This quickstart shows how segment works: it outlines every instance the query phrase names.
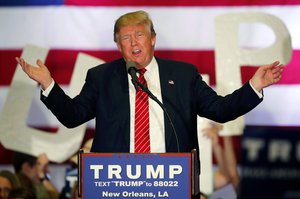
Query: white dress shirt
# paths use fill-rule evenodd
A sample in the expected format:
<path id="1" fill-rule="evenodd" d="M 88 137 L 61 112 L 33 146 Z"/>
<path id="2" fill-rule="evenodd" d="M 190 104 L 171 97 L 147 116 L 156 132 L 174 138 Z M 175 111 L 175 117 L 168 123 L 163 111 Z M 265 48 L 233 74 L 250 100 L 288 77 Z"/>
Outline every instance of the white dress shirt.
<path id="1" fill-rule="evenodd" d="M 164 122 L 164 116 L 163 111 L 159 105 L 153 100 L 149 98 L 149 110 L 150 132 L 150 151 L 153 153 L 161 153 L 166 152 L 165 145 Z M 160 102 L 162 102 L 162 97 L 161 93 L 160 80 L 159 76 L 158 65 L 154 57 L 153 58 L 148 66 L 146 66 L 146 71 L 144 75 L 147 82 L 148 89 L 155 95 Z M 134 137 L 135 129 L 134 131 L 135 123 L 135 101 L 136 91 L 131 81 L 130 75 L 128 75 L 129 92 L 130 104 L 130 152 L 134 152 Z"/>

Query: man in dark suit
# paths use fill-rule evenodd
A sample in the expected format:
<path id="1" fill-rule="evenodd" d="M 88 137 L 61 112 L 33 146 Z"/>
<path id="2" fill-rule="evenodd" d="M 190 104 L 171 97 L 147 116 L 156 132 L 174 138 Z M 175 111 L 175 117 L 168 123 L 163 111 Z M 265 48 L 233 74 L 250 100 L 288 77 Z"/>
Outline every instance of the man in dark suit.
<path id="1" fill-rule="evenodd" d="M 197 115 L 222 123 L 232 120 L 250 111 L 262 101 L 262 89 L 280 80 L 282 72 L 282 66 L 277 62 L 262 66 L 258 69 L 250 81 L 231 94 L 224 97 L 218 95 L 203 81 L 196 68 L 190 64 L 176 61 L 161 59 L 154 56 L 154 49 L 156 37 L 152 22 L 147 13 L 143 11 L 124 14 L 116 21 L 114 29 L 114 39 L 118 48 L 122 54 L 123 58 L 94 67 L 88 71 L 85 83 L 79 95 L 72 99 L 68 97 L 54 80 L 46 66 L 39 59 L 37 62 L 38 68 L 28 64 L 21 58 L 15 58 L 29 77 L 41 84 L 42 90 L 41 99 L 44 103 L 63 124 L 70 128 L 75 127 L 96 117 L 96 131 L 91 151 L 96 152 L 135 152 L 134 139 L 135 129 L 134 125 L 135 115 L 135 89 L 126 70 L 126 63 L 130 61 L 136 64 L 137 69 L 146 68 L 145 77 L 149 89 L 163 104 L 170 116 L 176 130 L 175 134 L 170 122 L 158 104 L 151 100 L 149 101 L 150 139 L 150 152 L 189 152 L 193 149 L 198 149 L 197 134 Z"/>

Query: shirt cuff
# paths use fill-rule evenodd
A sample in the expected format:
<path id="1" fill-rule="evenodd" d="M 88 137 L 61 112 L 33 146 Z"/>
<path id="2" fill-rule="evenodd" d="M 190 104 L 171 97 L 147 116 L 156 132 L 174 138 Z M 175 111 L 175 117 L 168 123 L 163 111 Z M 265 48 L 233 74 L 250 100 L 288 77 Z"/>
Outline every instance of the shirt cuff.
<path id="1" fill-rule="evenodd" d="M 251 83 L 251 81 L 249 81 L 249 83 L 254 92 L 255 92 L 260 99 L 264 97 L 263 96 L 262 92 L 263 91 L 259 92 L 255 89 Z"/>
<path id="2" fill-rule="evenodd" d="M 42 95 L 46 97 L 48 97 L 49 94 L 53 88 L 55 84 L 54 80 L 52 78 L 52 81 L 50 85 L 44 90 L 42 88 Z"/>

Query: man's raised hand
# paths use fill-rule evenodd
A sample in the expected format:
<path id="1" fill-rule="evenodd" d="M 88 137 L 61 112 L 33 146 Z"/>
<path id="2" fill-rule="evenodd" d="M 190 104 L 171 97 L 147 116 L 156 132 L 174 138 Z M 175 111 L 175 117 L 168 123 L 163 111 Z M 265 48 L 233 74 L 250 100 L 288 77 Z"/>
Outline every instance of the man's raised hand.
<path id="1" fill-rule="evenodd" d="M 40 84 L 43 90 L 45 90 L 50 85 L 53 80 L 50 73 L 48 69 L 40 59 L 37 60 L 37 67 L 27 63 L 23 58 L 17 57 L 16 56 L 16 60 L 26 74 L 32 79 Z"/>

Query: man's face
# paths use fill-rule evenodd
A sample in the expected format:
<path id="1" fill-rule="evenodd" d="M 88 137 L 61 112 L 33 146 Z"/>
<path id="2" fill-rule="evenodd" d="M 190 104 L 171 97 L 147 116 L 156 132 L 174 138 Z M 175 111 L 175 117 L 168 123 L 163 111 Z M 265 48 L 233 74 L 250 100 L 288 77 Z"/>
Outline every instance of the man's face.
<path id="1" fill-rule="evenodd" d="M 1 176 L 0 177 L 0 199 L 7 199 L 10 192 L 12 188 L 12 186 L 9 180 Z"/>
<path id="2" fill-rule="evenodd" d="M 37 183 L 39 182 L 39 167 L 37 163 L 32 166 L 28 164 L 30 163 L 24 163 L 23 167 L 22 168 L 22 173 L 28 177 L 32 182 Z"/>
<path id="3" fill-rule="evenodd" d="M 148 26 L 144 25 L 132 25 L 134 26 L 130 26 L 122 27 L 117 35 L 117 44 L 118 48 L 122 54 L 126 62 L 128 61 L 132 61 L 136 63 L 137 64 L 137 68 L 142 68 L 148 65 L 152 59 L 152 58 L 154 54 L 154 48 L 156 39 L 155 35 L 152 36 Z"/>

